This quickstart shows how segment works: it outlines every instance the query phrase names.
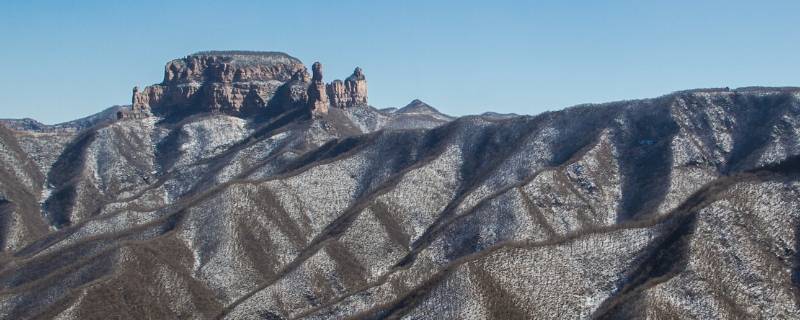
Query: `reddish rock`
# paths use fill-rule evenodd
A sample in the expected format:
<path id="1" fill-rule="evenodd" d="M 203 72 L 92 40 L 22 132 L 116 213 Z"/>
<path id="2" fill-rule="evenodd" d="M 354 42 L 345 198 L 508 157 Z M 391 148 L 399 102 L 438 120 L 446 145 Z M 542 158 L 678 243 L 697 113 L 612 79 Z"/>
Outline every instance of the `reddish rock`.
<path id="1" fill-rule="evenodd" d="M 345 108 L 357 106 L 364 106 L 368 104 L 367 97 L 367 83 L 362 69 L 357 67 L 354 71 L 354 73 L 344 81 L 338 80 L 333 81 L 328 87 L 327 89 L 331 102 L 331 106 L 339 108 Z"/>
<path id="2" fill-rule="evenodd" d="M 214 112 L 245 116 L 263 111 L 267 108 L 275 108 L 279 111 L 300 107 L 307 108 L 314 114 L 326 114 L 329 107 L 344 108 L 367 105 L 367 84 L 362 68 L 356 68 L 350 77 L 327 84 L 323 80 L 322 66 L 319 62 L 313 63 L 311 76 L 299 60 L 282 53 L 262 52 L 219 51 L 198 53 L 166 63 L 163 83 L 146 87 L 142 90 L 135 88 L 133 93 L 131 113 L 168 115 L 174 113 L 199 112 Z"/>
<path id="3" fill-rule="evenodd" d="M 201 112 L 220 112 L 234 115 L 238 115 L 247 110 L 265 108 L 266 104 L 283 84 L 291 80 L 294 75 L 305 69 L 301 61 L 283 53 L 269 52 L 218 51 L 197 53 L 184 58 L 171 61 L 166 65 L 164 79 L 161 84 L 146 87 L 143 91 L 134 91 L 133 110 L 151 110 L 155 113 L 164 114 L 191 109 Z"/>
<path id="4" fill-rule="evenodd" d="M 312 79 L 311 84 L 308 89 L 309 106 L 313 114 L 323 114 L 327 113 L 329 104 L 328 93 L 327 95 L 326 85 L 323 80 L 322 67 L 321 62 L 315 62 L 312 66 Z"/>

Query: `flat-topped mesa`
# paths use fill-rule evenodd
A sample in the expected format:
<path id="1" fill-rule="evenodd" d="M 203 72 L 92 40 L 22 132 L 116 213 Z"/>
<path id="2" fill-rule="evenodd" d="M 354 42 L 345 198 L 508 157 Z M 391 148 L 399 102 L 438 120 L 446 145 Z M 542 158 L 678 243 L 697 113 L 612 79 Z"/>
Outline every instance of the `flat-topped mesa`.
<path id="1" fill-rule="evenodd" d="M 297 70 L 304 68 L 301 61 L 284 53 L 272 52 L 226 51 L 207 51 L 193 54 L 181 59 L 170 61 L 165 68 L 164 84 L 181 84 L 195 82 L 220 82 L 224 83 L 261 81 L 265 82 L 276 81 L 287 82 Z"/>
<path id="2" fill-rule="evenodd" d="M 296 73 L 306 70 L 301 61 L 284 53 L 272 52 L 226 51 L 208 51 L 193 54 L 181 59 L 172 60 L 166 65 L 163 82 L 134 92 L 133 103 L 133 110 L 150 110 L 157 114 L 167 114 L 175 112 L 195 111 L 204 112 L 219 112 L 236 115 L 257 111 L 266 107 L 267 103 L 284 83 L 290 81 Z"/>
<path id="3" fill-rule="evenodd" d="M 367 105 L 367 84 L 362 68 L 356 68 L 352 75 L 343 81 L 337 80 L 328 85 L 323 81 L 322 66 L 319 62 L 313 63 L 311 76 L 300 60 L 283 53 L 238 51 L 208 51 L 193 54 L 181 59 L 173 60 L 166 64 L 163 81 L 159 84 L 149 86 L 141 90 L 134 88 L 130 114 L 122 114 L 119 118 L 136 118 L 153 114 L 167 116 L 173 114 L 183 115 L 203 112 L 222 113 L 237 116 L 255 115 L 269 108 L 279 112 L 295 108 L 305 108 L 313 114 L 326 114 L 329 108 L 348 108 Z"/>
<path id="4" fill-rule="evenodd" d="M 367 95 L 367 84 L 365 76 L 362 69 L 357 66 L 352 75 L 345 79 L 345 81 L 335 80 L 327 87 L 327 91 L 330 97 L 331 102 L 331 106 L 339 108 L 345 108 L 357 106 L 364 106 L 368 104 Z"/>

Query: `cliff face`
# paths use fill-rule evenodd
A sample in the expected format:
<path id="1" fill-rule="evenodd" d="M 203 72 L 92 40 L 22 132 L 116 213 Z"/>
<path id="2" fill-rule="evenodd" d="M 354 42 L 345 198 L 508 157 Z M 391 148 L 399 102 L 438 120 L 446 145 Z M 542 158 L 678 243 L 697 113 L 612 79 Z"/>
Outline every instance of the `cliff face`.
<path id="1" fill-rule="evenodd" d="M 293 74 L 303 69 L 302 61 L 283 53 L 269 52 L 208 51 L 194 54 L 182 59 L 177 59 L 168 63 L 165 69 L 164 84 L 181 84 L 197 82 L 228 83 L 251 82 L 264 82 L 275 81 L 284 82 L 290 79 Z"/>
<path id="2" fill-rule="evenodd" d="M 352 75 L 348 77 L 345 81 L 335 80 L 327 86 L 328 95 L 330 96 L 331 106 L 339 108 L 344 108 L 367 105 L 367 85 L 365 76 L 362 69 L 357 67 Z"/>
<path id="3" fill-rule="evenodd" d="M 320 62 L 315 62 L 312 66 L 312 77 L 308 92 L 309 106 L 313 113 L 318 114 L 327 114 L 330 103 L 328 94 L 326 90 L 326 85 L 323 80 L 322 66 Z"/>
<path id="4" fill-rule="evenodd" d="M 166 65 L 164 79 L 161 84 L 149 86 L 141 90 L 134 88 L 132 103 L 132 113 L 121 115 L 129 118 L 151 113 L 162 114 L 202 112 L 221 113 L 240 116 L 259 114 L 270 106 L 286 109 L 300 106 L 305 107 L 314 113 L 325 114 L 329 107 L 343 108 L 367 105 L 367 87 L 363 71 L 359 68 L 343 82 L 338 79 L 328 86 L 322 80 L 322 65 L 318 62 L 314 64 L 314 76 L 309 82 L 306 69 L 299 60 L 283 53 L 261 52 L 212 51 L 193 54 L 181 59 L 173 60 Z M 279 91 L 296 91 L 298 86 L 307 86 L 307 96 L 290 92 L 284 92 L 282 96 L 276 96 Z"/>
<path id="5" fill-rule="evenodd" d="M 169 62 L 165 68 L 164 81 L 160 84 L 149 86 L 141 91 L 134 89 L 132 105 L 134 111 L 151 111 L 158 114 L 167 114 L 175 112 L 218 112 L 235 115 L 257 112 L 266 107 L 266 103 L 273 97 L 277 89 L 299 72 L 303 72 L 305 68 L 299 60 L 285 54 L 269 52 L 246 52 L 222 51 L 220 52 L 202 52 Z"/>

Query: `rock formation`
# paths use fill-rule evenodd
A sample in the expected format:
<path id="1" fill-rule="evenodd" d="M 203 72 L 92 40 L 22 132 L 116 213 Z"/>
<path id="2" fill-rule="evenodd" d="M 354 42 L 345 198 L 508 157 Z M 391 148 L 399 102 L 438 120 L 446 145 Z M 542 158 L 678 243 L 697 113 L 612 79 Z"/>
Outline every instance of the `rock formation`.
<path id="1" fill-rule="evenodd" d="M 354 70 L 354 73 L 344 81 L 338 80 L 333 81 L 328 87 L 328 94 L 330 95 L 331 105 L 338 108 L 344 108 L 356 106 L 362 106 L 367 105 L 367 83 L 362 69 L 358 67 Z"/>
<path id="2" fill-rule="evenodd" d="M 315 62 L 312 66 L 312 75 L 311 84 L 308 89 L 309 106 L 313 114 L 326 114 L 328 110 L 329 104 L 328 93 L 327 95 L 326 85 L 323 80 L 322 67 L 321 62 Z"/>
<path id="3" fill-rule="evenodd" d="M 308 92 L 310 109 L 317 114 L 322 114 L 327 113 L 328 107 L 341 108 L 341 109 L 359 106 L 364 106 L 368 105 L 367 98 L 367 83 L 362 69 L 358 67 L 355 69 L 353 74 L 344 81 L 338 79 L 326 85 L 323 79 L 322 66 L 319 62 L 315 62 L 312 67 L 313 75 Z"/>
<path id="4" fill-rule="evenodd" d="M 140 117 L 152 113 L 160 115 L 179 113 L 211 112 L 240 116 L 256 114 L 268 108 L 283 110 L 305 106 L 315 114 L 326 114 L 329 107 L 344 108 L 367 105 L 367 84 L 362 68 L 356 68 L 353 74 L 344 81 L 337 80 L 330 84 L 323 82 L 322 65 L 318 62 L 313 65 L 313 75 L 309 81 L 308 73 L 301 61 L 283 53 L 234 51 L 210 51 L 193 54 L 166 64 L 163 83 L 146 87 L 142 90 L 134 88 L 131 111 L 119 114 L 120 118 Z"/>
<path id="5" fill-rule="evenodd" d="M 272 100 L 267 102 L 268 109 L 277 109 L 278 112 L 292 109 L 303 108 L 310 109 L 309 104 L 309 99 L 308 90 L 311 83 L 311 77 L 306 69 L 304 69 L 297 72 L 292 76 L 291 80 L 279 88 Z"/>
<path id="6" fill-rule="evenodd" d="M 133 90 L 131 106 L 129 107 L 120 108 L 116 113 L 116 119 L 140 119 L 145 118 L 150 116 L 150 109 L 147 104 L 145 100 L 146 96 L 140 93 L 139 87 L 134 87 Z"/>
<path id="7" fill-rule="evenodd" d="M 210 51 L 193 54 L 181 59 L 173 60 L 166 65 L 163 83 L 147 87 L 141 91 L 135 90 L 133 100 L 133 110 L 150 110 L 157 114 L 167 114 L 184 111 L 219 112 L 236 115 L 266 107 L 267 102 L 272 98 L 280 86 L 292 79 L 293 75 L 305 69 L 301 61 L 283 53 L 269 52 L 223 51 Z"/>

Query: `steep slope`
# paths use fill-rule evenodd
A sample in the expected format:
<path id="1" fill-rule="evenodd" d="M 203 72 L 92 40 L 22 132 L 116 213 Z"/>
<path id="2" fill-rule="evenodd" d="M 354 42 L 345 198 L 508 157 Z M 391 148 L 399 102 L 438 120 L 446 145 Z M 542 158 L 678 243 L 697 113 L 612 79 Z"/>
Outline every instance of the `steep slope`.
<path id="1" fill-rule="evenodd" d="M 338 107 L 332 103 L 324 114 L 301 106 L 320 102 L 297 94 L 288 106 L 282 91 L 316 87 L 316 83 L 298 78 L 282 84 L 271 99 L 282 100 L 280 111 L 244 118 L 240 113 L 198 111 L 172 118 L 166 113 L 143 117 L 127 117 L 82 131 L 57 148 L 43 149 L 21 140 L 53 139 L 21 131 L 2 130 L 4 171 L 0 171 L 0 213 L 11 212 L 17 224 L 2 223 L 4 244 L 0 270 L 0 315 L 4 318 L 261 318 L 265 319 L 420 318 L 504 319 L 523 318 L 639 318 L 676 315 L 691 318 L 735 317 L 792 318 L 798 314 L 800 179 L 800 88 L 752 88 L 685 91 L 651 99 L 575 107 L 534 116 L 476 116 L 429 122 L 397 118 L 397 114 L 430 116 L 436 109 L 416 108 L 388 112 L 361 105 Z"/>
<path id="2" fill-rule="evenodd" d="M 8 252 L 17 250 L 46 234 L 48 230 L 45 221 L 41 218 L 38 200 L 41 193 L 41 187 L 44 179 L 35 164 L 22 149 L 13 132 L 0 125 L 0 178 L 0 247 L 3 253 L 0 257 L 1 262 Z"/>

